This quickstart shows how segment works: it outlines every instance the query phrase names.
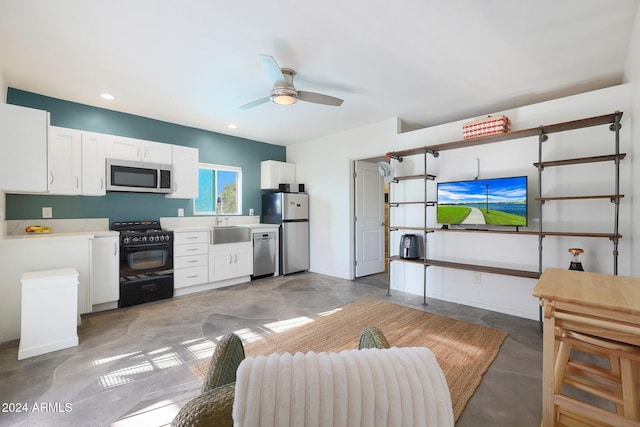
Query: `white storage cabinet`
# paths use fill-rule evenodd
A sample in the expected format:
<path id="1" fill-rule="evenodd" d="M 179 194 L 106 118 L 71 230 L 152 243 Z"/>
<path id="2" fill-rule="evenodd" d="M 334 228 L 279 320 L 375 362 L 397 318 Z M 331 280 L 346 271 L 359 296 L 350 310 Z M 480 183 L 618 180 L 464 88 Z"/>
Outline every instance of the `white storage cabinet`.
<path id="1" fill-rule="evenodd" d="M 177 289 L 203 284 L 208 282 L 208 249 L 209 231 L 174 231 L 174 287 Z"/>
<path id="2" fill-rule="evenodd" d="M 93 239 L 92 246 L 91 273 L 91 297 L 92 311 L 99 311 L 107 309 L 117 308 L 117 303 L 119 299 L 119 236 L 97 236 Z"/>
<path id="3" fill-rule="evenodd" d="M 172 147 L 172 172 L 174 183 L 173 182 L 174 191 L 166 196 L 168 198 L 174 198 L 193 199 L 197 198 L 199 194 L 198 175 L 199 150 L 196 148 L 174 145 Z"/>
<path id="4" fill-rule="evenodd" d="M 48 192 L 48 135 L 49 115 L 46 111 L 0 103 L 0 164 L 0 190 L 15 192 Z"/>
<path id="5" fill-rule="evenodd" d="M 253 272 L 253 250 L 251 242 L 217 244 L 211 246 L 209 273 L 210 281 L 214 282 L 251 275 Z"/>
<path id="6" fill-rule="evenodd" d="M 296 173 L 295 164 L 271 160 L 261 161 L 261 189 L 278 189 L 280 183 L 296 183 Z"/>
<path id="7" fill-rule="evenodd" d="M 48 161 L 49 169 L 49 181 L 48 186 L 50 194 L 71 195 L 81 195 L 82 158 L 81 131 L 75 129 L 71 129 L 51 126 L 49 132 L 49 157 Z"/>

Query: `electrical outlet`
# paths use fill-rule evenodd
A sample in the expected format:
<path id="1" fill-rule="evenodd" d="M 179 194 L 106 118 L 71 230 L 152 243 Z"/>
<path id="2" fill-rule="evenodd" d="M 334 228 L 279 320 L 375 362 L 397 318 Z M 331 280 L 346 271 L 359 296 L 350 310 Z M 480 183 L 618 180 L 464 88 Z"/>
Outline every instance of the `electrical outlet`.
<path id="1" fill-rule="evenodd" d="M 481 273 L 479 272 L 475 272 L 473 275 L 473 282 L 476 284 L 481 284 Z"/>
<path id="2" fill-rule="evenodd" d="M 254 215 L 254 210 L 255 209 L 251 208 L 249 210 L 249 215 L 252 216 Z"/>
<path id="3" fill-rule="evenodd" d="M 51 218 L 53 217 L 52 212 L 52 207 L 42 207 L 42 218 Z"/>
<path id="4" fill-rule="evenodd" d="M 184 215 L 184 209 L 182 208 L 178 208 L 178 214 L 177 212 L 178 217 L 183 217 Z"/>

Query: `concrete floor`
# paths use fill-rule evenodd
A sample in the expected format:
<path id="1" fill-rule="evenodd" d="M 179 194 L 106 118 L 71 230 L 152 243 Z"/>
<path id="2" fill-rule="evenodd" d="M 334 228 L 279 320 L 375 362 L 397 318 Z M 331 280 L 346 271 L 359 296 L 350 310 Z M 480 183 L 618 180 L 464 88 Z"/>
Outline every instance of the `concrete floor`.
<path id="1" fill-rule="evenodd" d="M 539 426 L 541 414 L 541 380 L 542 338 L 537 322 L 437 300 L 429 300 L 427 306 L 423 305 L 421 296 L 393 292 L 391 297 L 386 297 L 386 275 L 376 275 L 350 281 L 309 273 L 264 279 L 224 289 L 133 307 L 84 316 L 78 331 L 80 344 L 76 347 L 18 361 L 18 341 L 4 343 L 0 351 L 0 426 L 155 426 L 168 425 L 182 405 L 199 394 L 201 383 L 189 370 L 190 365 L 210 356 L 218 338 L 233 330 L 245 341 L 293 325 L 319 313 L 339 307 L 366 296 L 373 296 L 418 309 L 507 331 L 509 335 L 456 425 L 460 427 Z"/>

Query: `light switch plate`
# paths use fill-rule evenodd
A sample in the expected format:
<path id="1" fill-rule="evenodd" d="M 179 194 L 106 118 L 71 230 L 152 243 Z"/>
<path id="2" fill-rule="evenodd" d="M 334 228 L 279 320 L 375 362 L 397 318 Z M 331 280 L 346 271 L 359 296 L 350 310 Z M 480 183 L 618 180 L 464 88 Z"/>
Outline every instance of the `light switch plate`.
<path id="1" fill-rule="evenodd" d="M 254 215 L 254 209 L 250 208 L 252 209 L 249 209 L 249 215 L 252 216 Z"/>
<path id="2" fill-rule="evenodd" d="M 182 208 L 178 208 L 178 217 L 183 217 L 184 215 L 184 209 Z"/>
<path id="3" fill-rule="evenodd" d="M 53 217 L 52 212 L 52 207 L 42 207 L 42 218 L 51 218 Z"/>

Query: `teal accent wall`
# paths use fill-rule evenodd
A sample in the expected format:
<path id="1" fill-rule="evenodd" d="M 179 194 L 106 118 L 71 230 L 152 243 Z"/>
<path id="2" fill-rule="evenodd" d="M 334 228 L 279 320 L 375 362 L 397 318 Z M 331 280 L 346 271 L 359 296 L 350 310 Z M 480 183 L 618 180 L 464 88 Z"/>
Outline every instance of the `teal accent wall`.
<path id="1" fill-rule="evenodd" d="M 250 208 L 254 209 L 256 215 L 261 215 L 260 162 L 266 160 L 286 161 L 286 147 L 246 139 L 119 112 L 58 99 L 16 89 L 8 88 L 6 103 L 50 111 L 50 125 L 198 148 L 201 162 L 241 167 L 243 172 L 242 185 L 242 200 L 243 214 L 247 215 Z M 168 199 L 160 194 L 126 193 L 108 192 L 105 197 L 6 194 L 6 216 L 7 220 L 20 219 L 41 219 L 41 207 L 52 206 L 54 219 L 85 218 L 107 218 L 111 221 L 157 219 L 161 217 L 177 216 L 177 208 L 184 208 L 186 216 L 193 216 L 193 202 L 187 199 Z"/>

